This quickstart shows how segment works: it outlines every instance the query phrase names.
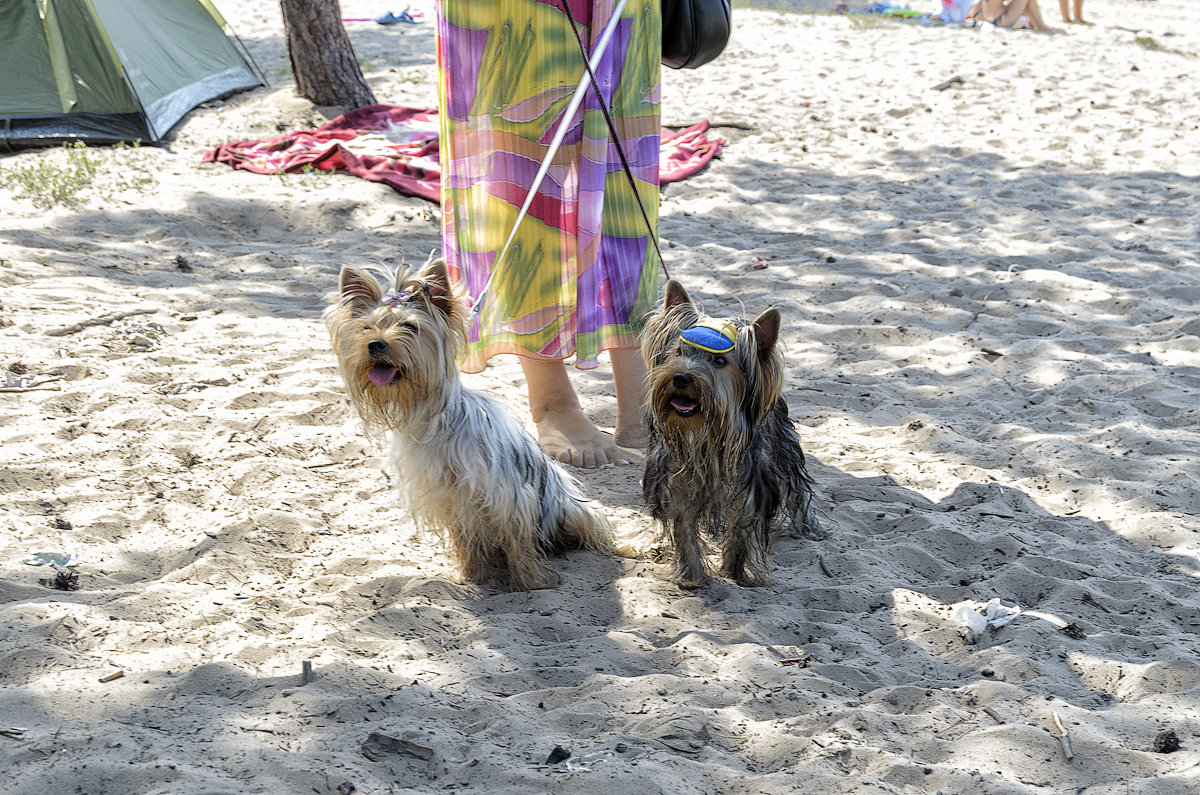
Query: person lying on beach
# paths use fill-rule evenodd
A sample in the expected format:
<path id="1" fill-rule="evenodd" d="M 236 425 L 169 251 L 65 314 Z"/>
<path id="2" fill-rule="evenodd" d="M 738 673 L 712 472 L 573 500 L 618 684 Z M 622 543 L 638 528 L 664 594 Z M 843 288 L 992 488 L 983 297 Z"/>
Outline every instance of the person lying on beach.
<path id="1" fill-rule="evenodd" d="M 1036 0 L 980 0 L 968 14 L 968 19 L 979 19 L 1006 28 L 1028 28 L 1035 31 L 1058 32 L 1046 25 Z"/>

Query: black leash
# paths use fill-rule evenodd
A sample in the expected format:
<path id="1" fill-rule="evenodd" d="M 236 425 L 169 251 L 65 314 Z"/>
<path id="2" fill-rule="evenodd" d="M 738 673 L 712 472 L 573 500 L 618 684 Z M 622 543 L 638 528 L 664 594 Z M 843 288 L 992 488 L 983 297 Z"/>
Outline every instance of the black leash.
<path id="1" fill-rule="evenodd" d="M 591 66 L 588 52 L 581 35 L 578 25 L 569 8 L 569 0 L 561 0 L 561 6 L 570 23 L 582 55 L 585 68 L 590 79 L 600 109 L 606 121 L 611 139 L 616 149 L 634 197 L 637 203 L 664 274 L 669 279 L 671 278 L 660 249 L 656 233 L 649 220 L 648 214 L 643 203 L 613 120 Z"/>

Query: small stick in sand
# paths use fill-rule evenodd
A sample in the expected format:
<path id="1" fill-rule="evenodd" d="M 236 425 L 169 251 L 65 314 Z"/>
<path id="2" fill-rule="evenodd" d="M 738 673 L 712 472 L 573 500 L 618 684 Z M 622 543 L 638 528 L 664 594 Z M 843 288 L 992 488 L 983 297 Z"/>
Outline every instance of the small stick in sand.
<path id="1" fill-rule="evenodd" d="M 818 556 L 818 560 L 819 566 L 822 572 L 827 576 L 834 579 L 834 576 L 827 567 L 824 561 L 822 556 Z"/>
<path id="2" fill-rule="evenodd" d="M 305 659 L 302 663 L 302 685 L 305 685 L 315 680 L 315 677 L 311 661 Z"/>
<path id="3" fill-rule="evenodd" d="M 1081 601 L 1099 609 L 1106 613 L 1110 613 L 1110 611 L 1096 600 L 1089 592 L 1084 592 L 1081 598 Z"/>
<path id="4" fill-rule="evenodd" d="M 46 335 L 55 337 L 64 336 L 75 333 L 92 326 L 103 325 L 132 316 L 148 314 L 152 314 L 157 310 L 151 309 L 142 309 L 111 313 L 77 323 L 62 328 L 46 331 Z"/>
<path id="5" fill-rule="evenodd" d="M 113 681 L 124 676 L 124 670 L 117 670 L 100 678 L 98 682 L 105 683 Z"/>
<path id="6" fill-rule="evenodd" d="M 1005 720 L 993 709 L 987 706 L 983 707 L 983 711 L 995 720 L 999 724 L 1005 724 Z"/>
<path id="7" fill-rule="evenodd" d="M 1073 760 L 1074 756 L 1071 746 L 1068 732 L 1056 711 L 1052 713 L 1053 720 L 1059 732 L 1058 738 L 1065 756 L 1068 761 Z"/>

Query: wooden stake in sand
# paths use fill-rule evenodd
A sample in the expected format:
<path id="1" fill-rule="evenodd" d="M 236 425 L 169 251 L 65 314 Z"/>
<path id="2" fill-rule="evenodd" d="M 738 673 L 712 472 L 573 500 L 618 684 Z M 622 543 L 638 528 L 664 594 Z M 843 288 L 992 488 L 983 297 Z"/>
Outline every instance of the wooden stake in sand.
<path id="1" fill-rule="evenodd" d="M 105 325 L 112 322 L 134 316 L 154 313 L 156 309 L 140 309 L 110 313 L 65 327 L 46 331 L 45 335 L 56 337 L 70 335 L 96 325 Z"/>
<path id="2" fill-rule="evenodd" d="M 1058 738 L 1064 754 L 1068 761 L 1072 761 L 1074 757 L 1070 742 L 1069 734 L 1056 711 L 1052 713 L 1053 720 L 1059 732 Z"/>
<path id="3" fill-rule="evenodd" d="M 315 677 L 311 661 L 305 659 L 302 663 L 302 685 L 305 685 L 315 680 Z"/>
<path id="4" fill-rule="evenodd" d="M 124 670 L 117 670 L 100 678 L 98 682 L 105 683 L 113 681 L 124 676 Z"/>

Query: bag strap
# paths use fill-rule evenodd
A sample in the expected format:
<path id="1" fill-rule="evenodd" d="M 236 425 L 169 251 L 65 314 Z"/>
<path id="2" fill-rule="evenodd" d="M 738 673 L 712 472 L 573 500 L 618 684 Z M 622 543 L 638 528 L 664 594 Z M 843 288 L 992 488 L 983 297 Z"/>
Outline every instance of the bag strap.
<path id="1" fill-rule="evenodd" d="M 569 21 L 582 54 L 586 71 L 596 96 L 597 102 L 606 121 L 611 139 L 616 149 L 624 171 L 648 231 L 648 235 L 657 255 L 665 276 L 671 278 L 660 249 L 656 233 L 650 221 L 628 161 L 613 119 L 593 70 L 577 23 L 570 9 L 569 0 L 560 0 L 562 8 Z M 619 9 L 614 9 L 614 18 L 619 17 Z"/>

